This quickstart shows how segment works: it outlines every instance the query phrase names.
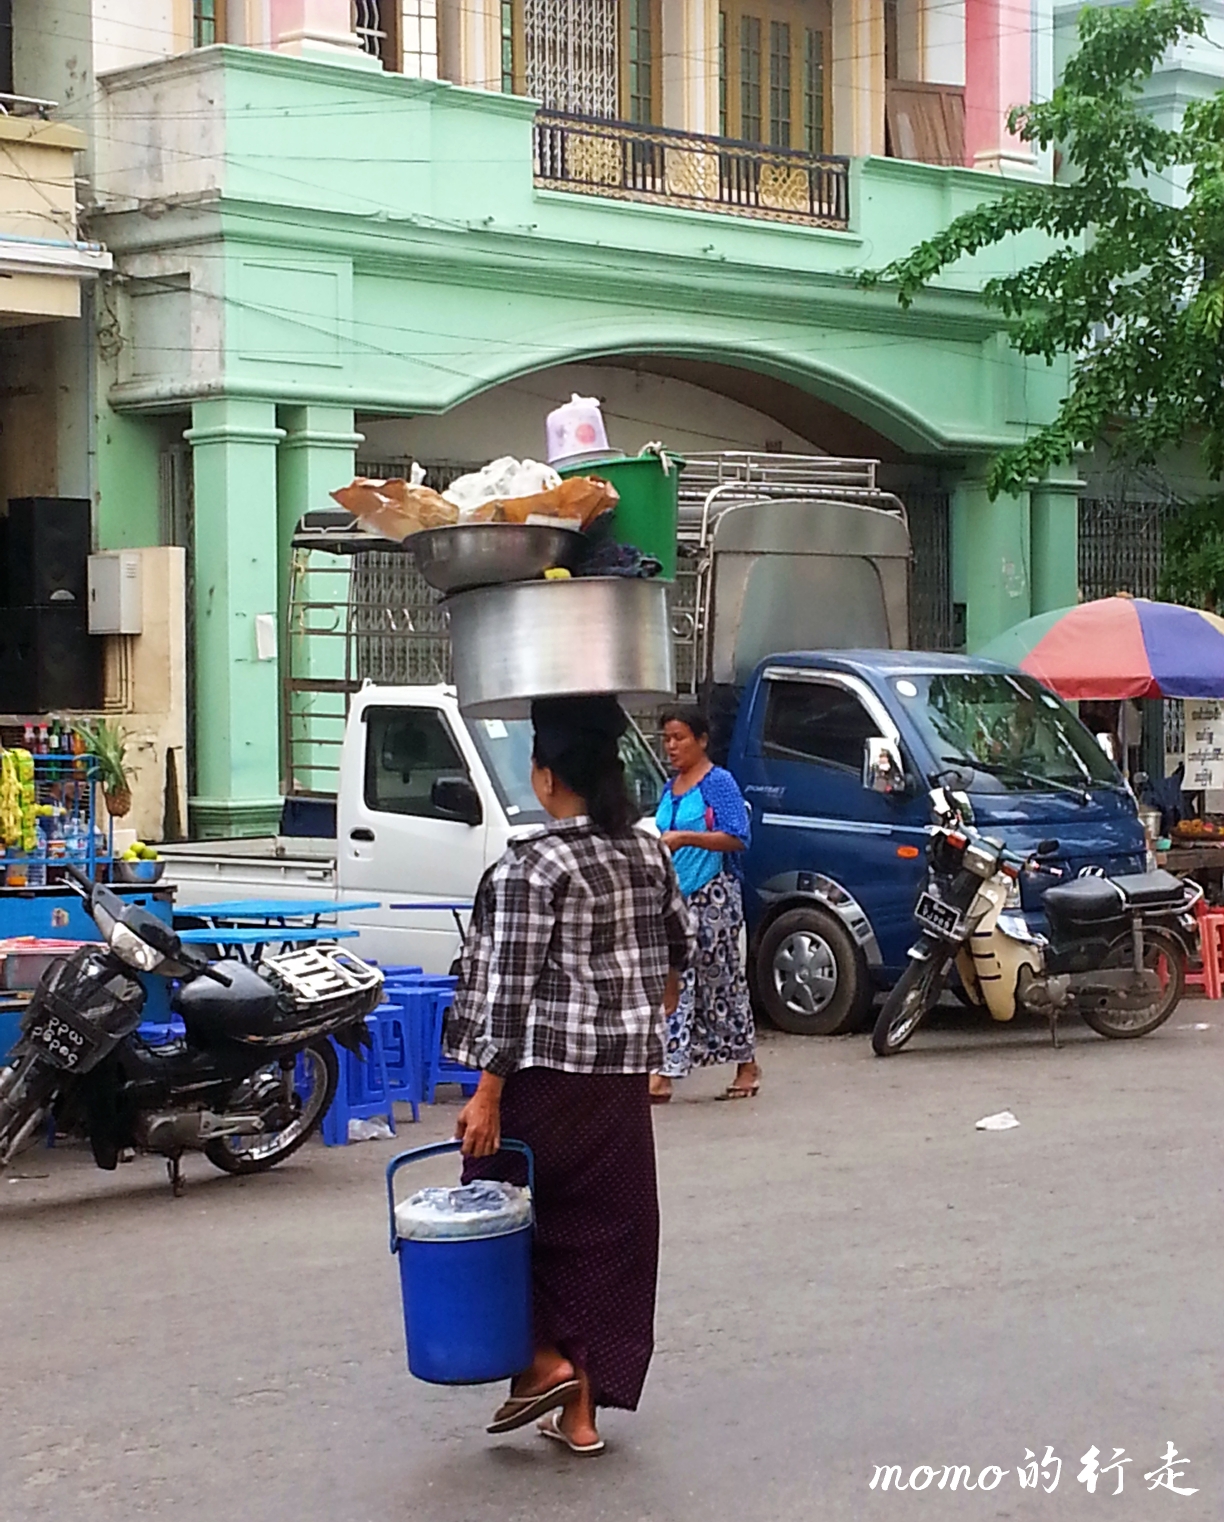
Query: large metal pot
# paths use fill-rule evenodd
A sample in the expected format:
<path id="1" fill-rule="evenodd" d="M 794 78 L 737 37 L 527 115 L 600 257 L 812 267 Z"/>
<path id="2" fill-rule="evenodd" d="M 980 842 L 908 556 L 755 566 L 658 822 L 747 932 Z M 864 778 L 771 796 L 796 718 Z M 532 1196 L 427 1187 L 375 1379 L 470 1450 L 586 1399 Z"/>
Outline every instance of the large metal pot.
<path id="1" fill-rule="evenodd" d="M 462 710 L 477 717 L 526 717 L 535 697 L 595 693 L 617 694 L 627 703 L 645 705 L 674 696 L 675 678 L 666 584 L 658 580 L 601 577 L 515 583 L 466 591 L 447 599 L 455 679 Z"/>

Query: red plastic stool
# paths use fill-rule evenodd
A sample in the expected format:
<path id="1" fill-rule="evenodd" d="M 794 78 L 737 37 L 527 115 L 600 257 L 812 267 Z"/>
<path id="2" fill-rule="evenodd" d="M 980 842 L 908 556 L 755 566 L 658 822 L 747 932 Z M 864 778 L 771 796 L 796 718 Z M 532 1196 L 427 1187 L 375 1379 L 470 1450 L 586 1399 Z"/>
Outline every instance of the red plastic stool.
<path id="1" fill-rule="evenodd" d="M 1198 972 L 1187 972 L 1185 980 L 1186 986 L 1202 987 L 1206 998 L 1216 1000 L 1224 996 L 1224 908 L 1209 907 L 1201 899 L 1194 910 L 1199 927 L 1202 970 Z"/>

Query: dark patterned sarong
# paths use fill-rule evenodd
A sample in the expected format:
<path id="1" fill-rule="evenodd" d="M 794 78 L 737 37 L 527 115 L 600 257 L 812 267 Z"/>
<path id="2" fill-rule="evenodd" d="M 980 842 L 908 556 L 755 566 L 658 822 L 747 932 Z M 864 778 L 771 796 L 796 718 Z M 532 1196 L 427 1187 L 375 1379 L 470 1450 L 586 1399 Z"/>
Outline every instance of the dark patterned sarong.
<path id="1" fill-rule="evenodd" d="M 684 1078 L 694 1066 L 752 1062 L 755 1057 L 755 1028 L 740 943 L 744 920 L 740 883 L 725 870 L 694 892 L 688 900 L 697 942 L 695 958 L 685 974 L 678 1007 L 667 1020 L 664 1061 L 660 1071 L 669 1078 Z"/>
<path id="2" fill-rule="evenodd" d="M 520 1070 L 507 1079 L 500 1102 L 502 1135 L 524 1141 L 534 1152 L 536 1229 L 533 1250 L 535 1339 L 539 1346 L 552 1345 L 589 1376 L 596 1406 L 636 1409 L 652 1355 L 659 1240 L 659 1224 L 653 1131 L 647 1074 L 575 1074 L 539 1067 Z M 526 1182 L 525 1159 L 511 1152 L 465 1165 L 464 1178 L 493 1177 L 521 1184 Z"/>

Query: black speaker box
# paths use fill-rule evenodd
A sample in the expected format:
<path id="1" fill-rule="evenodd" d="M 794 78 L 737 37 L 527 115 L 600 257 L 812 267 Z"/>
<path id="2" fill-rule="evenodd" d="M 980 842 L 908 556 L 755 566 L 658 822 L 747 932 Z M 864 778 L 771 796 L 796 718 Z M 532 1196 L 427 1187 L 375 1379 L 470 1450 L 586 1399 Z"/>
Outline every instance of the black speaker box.
<path id="1" fill-rule="evenodd" d="M 9 608 L 0 613 L 0 712 L 23 716 L 64 709 L 97 709 L 101 707 L 103 678 L 101 638 L 88 634 L 88 607 L 69 603 L 39 607 Z"/>
<path id="2" fill-rule="evenodd" d="M 7 607 L 67 604 L 87 608 L 87 563 L 91 548 L 91 516 L 89 499 L 30 497 L 10 499 L 9 504 L 4 566 L 4 586 Z"/>

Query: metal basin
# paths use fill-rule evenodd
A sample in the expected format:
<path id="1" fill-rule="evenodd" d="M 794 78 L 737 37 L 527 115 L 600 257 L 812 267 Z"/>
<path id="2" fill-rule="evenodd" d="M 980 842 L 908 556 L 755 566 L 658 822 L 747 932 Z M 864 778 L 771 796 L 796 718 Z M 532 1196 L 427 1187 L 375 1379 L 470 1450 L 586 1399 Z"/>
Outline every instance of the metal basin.
<path id="1" fill-rule="evenodd" d="M 545 569 L 556 566 L 574 569 L 585 545 L 581 531 L 541 524 L 473 523 L 452 525 L 420 531 L 408 540 L 421 574 L 430 585 L 446 593 L 538 578 Z"/>
<path id="2" fill-rule="evenodd" d="M 514 718 L 527 716 L 535 697 L 597 693 L 614 693 L 627 703 L 645 706 L 674 697 L 675 677 L 667 582 L 599 576 L 569 580 L 522 582 L 467 591 L 447 599 L 455 677 L 461 710 L 474 716 Z"/>

